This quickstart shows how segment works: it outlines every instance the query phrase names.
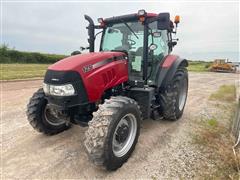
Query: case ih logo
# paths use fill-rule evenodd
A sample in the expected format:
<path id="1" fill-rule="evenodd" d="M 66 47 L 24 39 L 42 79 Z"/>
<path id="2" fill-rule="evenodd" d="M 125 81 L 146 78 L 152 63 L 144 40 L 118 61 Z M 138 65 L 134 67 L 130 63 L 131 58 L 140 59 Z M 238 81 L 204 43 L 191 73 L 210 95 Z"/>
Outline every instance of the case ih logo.
<path id="1" fill-rule="evenodd" d="M 93 69 L 93 66 L 92 65 L 88 65 L 83 67 L 83 72 L 86 73 Z"/>

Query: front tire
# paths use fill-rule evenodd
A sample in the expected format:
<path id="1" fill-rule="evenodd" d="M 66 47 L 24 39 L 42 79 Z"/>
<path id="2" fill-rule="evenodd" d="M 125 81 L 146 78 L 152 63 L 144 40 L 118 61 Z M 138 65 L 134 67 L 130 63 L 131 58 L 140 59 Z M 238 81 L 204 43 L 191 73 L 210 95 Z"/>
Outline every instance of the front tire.
<path id="1" fill-rule="evenodd" d="M 31 98 L 27 106 L 27 112 L 26 112 L 28 120 L 31 126 L 37 131 L 41 133 L 49 135 L 53 135 L 61 132 L 69 128 L 70 124 L 63 120 L 56 117 L 49 112 L 50 111 L 47 106 L 47 100 L 45 99 L 45 95 L 42 88 L 40 88 Z"/>
<path id="2" fill-rule="evenodd" d="M 98 112 L 93 113 L 93 119 L 89 123 L 89 127 L 85 134 L 86 138 L 84 142 L 85 147 L 88 155 L 91 161 L 96 165 L 105 167 L 108 170 L 115 170 L 120 167 L 121 167 L 123 163 L 127 161 L 133 151 L 138 140 L 139 135 L 140 131 L 140 115 L 141 115 L 139 107 L 136 102 L 132 99 L 126 97 L 120 96 L 115 97 L 111 97 L 109 100 L 105 100 L 105 103 L 99 106 Z"/>
<path id="3" fill-rule="evenodd" d="M 179 67 L 174 75 L 173 79 L 169 82 L 167 86 L 160 91 L 159 96 L 160 98 L 161 112 L 164 118 L 164 119 L 174 121 L 180 119 L 183 113 L 187 98 L 188 88 L 188 73 L 186 68 L 184 67 Z"/>

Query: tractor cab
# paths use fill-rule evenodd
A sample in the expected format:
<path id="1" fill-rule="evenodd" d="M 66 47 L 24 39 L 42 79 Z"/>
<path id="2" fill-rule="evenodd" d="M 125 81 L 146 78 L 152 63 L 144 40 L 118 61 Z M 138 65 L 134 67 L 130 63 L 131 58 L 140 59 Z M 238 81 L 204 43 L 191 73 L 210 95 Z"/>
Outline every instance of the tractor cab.
<path id="1" fill-rule="evenodd" d="M 122 51 L 128 53 L 129 71 L 129 75 L 130 80 L 136 80 L 141 81 L 143 76 L 143 61 L 144 53 L 143 55 L 144 50 L 143 46 L 144 38 L 144 25 L 139 21 L 132 21 L 134 22 L 117 23 L 110 25 L 112 26 L 107 27 L 103 35 L 101 44 L 100 51 Z M 149 63 L 147 64 L 148 74 L 148 83 L 154 82 L 154 74 L 156 70 L 156 66 L 160 63 L 164 56 L 168 55 L 167 36 L 167 30 L 159 30 L 157 27 L 157 22 L 155 21 L 148 25 L 149 30 L 148 35 L 148 45 L 149 43 L 148 52 L 147 60 Z"/>
<path id="2" fill-rule="evenodd" d="M 98 21 L 100 24 L 99 26 L 95 26 L 91 18 L 85 15 L 85 17 L 89 22 L 89 26 L 87 27 L 89 36 L 89 48 L 90 52 L 94 52 L 94 46 L 95 34 L 94 29 L 101 29 L 102 35 L 100 46 L 100 52 L 118 51 L 126 53 L 128 57 L 129 82 L 138 85 L 156 85 L 157 82 L 156 75 L 158 73 L 159 67 L 163 59 L 171 52 L 173 47 L 177 42 L 172 40 L 172 33 L 175 33 L 173 29 L 174 27 L 172 21 L 170 21 L 170 17 L 169 13 L 162 13 L 158 14 L 152 13 L 146 13 L 145 10 L 139 10 L 137 14 L 132 14 L 103 19 L 104 18 L 99 18 Z M 176 21 L 175 19 L 176 27 L 179 21 L 178 15 Z"/>

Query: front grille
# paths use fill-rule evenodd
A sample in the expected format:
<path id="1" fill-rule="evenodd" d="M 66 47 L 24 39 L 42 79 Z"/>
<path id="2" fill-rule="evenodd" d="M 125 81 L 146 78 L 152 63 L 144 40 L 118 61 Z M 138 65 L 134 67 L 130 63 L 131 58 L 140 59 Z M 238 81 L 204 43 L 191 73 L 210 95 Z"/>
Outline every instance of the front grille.
<path id="1" fill-rule="evenodd" d="M 80 81 L 82 80 L 81 77 L 78 72 L 74 71 L 59 71 L 51 70 L 47 70 L 46 74 L 45 75 L 44 82 L 48 84 L 65 84 L 75 82 L 80 80 Z"/>
<path id="2" fill-rule="evenodd" d="M 72 71 L 63 71 L 47 70 L 46 75 L 45 73 L 44 83 L 49 84 L 57 85 L 68 84 L 72 84 L 76 92 L 76 95 L 72 96 L 63 97 L 48 95 L 45 97 L 47 98 L 49 103 L 52 104 L 59 106 L 70 107 L 87 103 L 88 102 L 88 98 L 86 90 L 81 77 L 78 72 Z"/>

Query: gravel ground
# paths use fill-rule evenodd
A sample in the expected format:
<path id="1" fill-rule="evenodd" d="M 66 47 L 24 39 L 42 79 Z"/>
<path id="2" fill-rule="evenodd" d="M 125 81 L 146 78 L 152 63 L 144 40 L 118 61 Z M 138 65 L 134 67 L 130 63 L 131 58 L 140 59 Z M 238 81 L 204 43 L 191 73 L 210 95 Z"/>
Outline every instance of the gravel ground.
<path id="1" fill-rule="evenodd" d="M 202 110 L 207 108 L 208 98 L 211 93 L 217 90 L 220 85 L 225 84 L 233 84 L 235 80 L 239 78 L 239 74 L 207 73 L 190 73 L 190 81 L 188 98 L 184 114 L 180 120 L 176 122 L 145 120 L 142 125 L 140 138 L 135 150 L 130 159 L 121 168 L 114 172 L 108 172 L 96 168 L 89 162 L 83 146 L 84 133 L 86 129 L 78 126 L 74 126 L 69 130 L 54 136 L 45 136 L 34 131 L 28 123 L 25 115 L 26 105 L 33 92 L 41 86 L 42 80 L 11 82 L 2 82 L 2 93 L 1 146 L 2 144 L 1 159 L 2 179 L 17 178 L 25 179 L 46 178 L 51 179 L 74 178 L 86 178 L 91 179 L 95 178 L 118 179 L 129 178 L 174 179 L 185 178 L 183 179 L 202 178 L 203 171 L 214 171 L 216 162 L 213 162 L 205 157 L 193 144 L 191 134 L 194 133 L 195 122 L 201 114 Z"/>

